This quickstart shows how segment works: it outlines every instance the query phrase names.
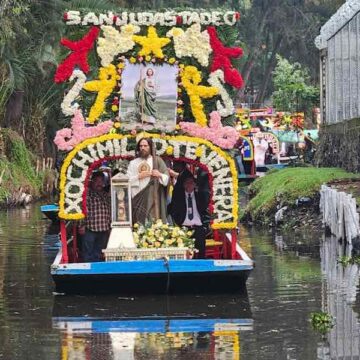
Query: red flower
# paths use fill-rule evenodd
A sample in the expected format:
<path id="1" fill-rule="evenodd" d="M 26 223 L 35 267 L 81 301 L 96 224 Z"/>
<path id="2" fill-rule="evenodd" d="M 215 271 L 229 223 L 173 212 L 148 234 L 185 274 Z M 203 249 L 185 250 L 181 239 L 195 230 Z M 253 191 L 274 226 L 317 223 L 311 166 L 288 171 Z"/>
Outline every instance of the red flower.
<path id="1" fill-rule="evenodd" d="M 115 24 L 118 18 L 118 16 L 114 15 L 113 18 L 113 23 Z"/>
<path id="2" fill-rule="evenodd" d="M 236 88 L 241 88 L 243 84 L 243 80 L 241 74 L 233 67 L 231 62 L 231 58 L 236 58 L 242 56 L 243 52 L 241 48 L 229 48 L 224 46 L 218 38 L 216 30 L 212 25 L 207 28 L 210 38 L 210 43 L 213 50 L 213 61 L 211 67 L 211 73 L 219 69 L 222 69 L 224 73 L 224 79 L 227 84 L 231 85 Z"/>
<path id="3" fill-rule="evenodd" d="M 178 25 L 182 25 L 183 24 L 183 20 L 182 16 L 178 15 L 176 17 L 176 24 Z"/>
<path id="4" fill-rule="evenodd" d="M 239 12 L 235 12 L 235 19 L 238 20 L 240 19 L 240 13 Z"/>
<path id="5" fill-rule="evenodd" d="M 66 11 L 63 16 L 63 20 L 66 21 L 68 20 L 68 14 Z"/>
<path id="6" fill-rule="evenodd" d="M 100 30 L 98 27 L 93 26 L 87 34 L 83 38 L 78 41 L 71 41 L 68 39 L 62 39 L 61 44 L 73 51 L 60 65 L 59 65 L 55 74 L 55 82 L 60 83 L 65 81 L 69 79 L 76 65 L 86 74 L 89 70 L 89 65 L 87 61 L 87 57 L 89 52 L 92 48 L 99 34 Z"/>

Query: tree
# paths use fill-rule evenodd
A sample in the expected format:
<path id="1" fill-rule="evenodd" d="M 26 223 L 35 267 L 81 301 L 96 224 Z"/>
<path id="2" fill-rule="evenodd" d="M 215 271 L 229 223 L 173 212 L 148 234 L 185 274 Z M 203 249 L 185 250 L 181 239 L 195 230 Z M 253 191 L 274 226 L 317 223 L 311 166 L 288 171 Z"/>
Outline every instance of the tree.
<path id="1" fill-rule="evenodd" d="M 314 39 L 319 33 L 319 29 L 330 17 L 345 0 L 253 0 L 250 8 L 243 9 L 240 25 L 240 37 L 242 42 L 246 44 L 243 65 L 241 71 L 246 85 L 239 95 L 240 102 L 244 102 L 244 88 L 250 88 L 252 92 L 256 89 L 258 94 L 255 103 L 262 103 L 272 92 L 271 76 L 276 64 L 276 54 L 280 54 L 284 57 L 299 62 L 309 68 L 311 78 L 318 82 L 318 51 L 314 44 Z"/>
<path id="2" fill-rule="evenodd" d="M 308 74 L 308 70 L 303 68 L 298 62 L 291 63 L 286 59 L 283 58 L 279 55 L 276 56 L 277 62 L 276 68 L 273 73 L 274 92 L 273 93 L 273 103 L 277 109 L 283 111 L 298 112 L 300 111 L 309 113 L 314 106 L 318 106 L 319 100 L 319 88 L 309 84 L 310 79 Z"/>

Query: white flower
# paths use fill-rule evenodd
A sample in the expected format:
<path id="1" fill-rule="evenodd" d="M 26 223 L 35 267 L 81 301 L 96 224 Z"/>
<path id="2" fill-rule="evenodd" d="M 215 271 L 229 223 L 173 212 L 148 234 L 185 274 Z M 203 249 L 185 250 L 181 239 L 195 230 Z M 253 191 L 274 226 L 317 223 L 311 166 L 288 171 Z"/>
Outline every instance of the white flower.
<path id="1" fill-rule="evenodd" d="M 74 102 L 79 95 L 86 81 L 86 76 L 81 70 L 75 69 L 70 77 L 70 81 L 76 80 L 75 84 L 73 86 L 64 98 L 61 104 L 61 108 L 64 115 L 68 116 L 72 116 L 74 115 L 76 110 L 79 108 L 79 104 Z"/>
<path id="2" fill-rule="evenodd" d="M 99 19 L 95 14 L 94 12 L 88 12 L 84 17 L 82 23 L 82 25 L 87 25 L 91 24 L 95 25 L 99 25 Z"/>
<path id="3" fill-rule="evenodd" d="M 79 25 L 81 23 L 81 19 L 80 12 L 78 11 L 71 11 L 73 10 L 66 12 L 67 16 L 66 25 Z"/>
<path id="4" fill-rule="evenodd" d="M 132 36 L 140 31 L 140 27 L 135 25 L 128 24 L 121 26 L 119 33 L 114 27 L 105 25 L 101 27 L 103 33 L 103 37 L 99 37 L 98 42 L 97 50 L 98 54 L 101 59 L 101 64 L 105 67 L 111 64 L 115 56 L 119 54 L 125 53 L 132 49 L 136 43 L 132 40 Z"/>
<path id="5" fill-rule="evenodd" d="M 201 32 L 201 27 L 199 23 L 196 23 L 191 26 L 185 31 L 180 28 L 175 27 L 168 31 L 166 35 L 168 37 L 173 37 L 174 45 L 175 52 L 177 57 L 180 58 L 187 56 L 196 58 L 202 66 L 208 66 L 209 62 L 209 56 L 212 51 L 210 44 L 209 35 L 207 31 Z"/>
<path id="6" fill-rule="evenodd" d="M 208 81 L 209 84 L 215 87 L 219 90 L 219 95 L 221 96 L 223 104 L 222 105 L 220 101 L 217 101 L 216 105 L 221 117 L 226 117 L 233 114 L 235 111 L 234 105 L 232 100 L 223 85 L 224 81 L 224 75 L 223 71 L 219 69 L 214 72 L 210 74 Z"/>

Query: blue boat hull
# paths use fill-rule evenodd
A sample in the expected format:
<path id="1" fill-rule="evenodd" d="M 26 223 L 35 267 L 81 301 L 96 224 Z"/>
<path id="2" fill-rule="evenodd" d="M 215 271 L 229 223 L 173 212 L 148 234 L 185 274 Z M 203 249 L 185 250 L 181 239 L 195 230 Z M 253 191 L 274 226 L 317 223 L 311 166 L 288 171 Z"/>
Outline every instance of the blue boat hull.
<path id="1" fill-rule="evenodd" d="M 219 293 L 238 292 L 243 290 L 249 274 L 253 267 L 252 261 L 236 260 L 170 260 L 166 262 L 162 260 L 152 260 L 148 261 L 131 261 L 87 263 L 53 265 L 51 271 L 56 287 L 56 292 L 70 294 L 88 294 L 111 293 L 123 294 L 146 293 L 209 293 L 214 292 Z"/>
<path id="2" fill-rule="evenodd" d="M 251 270 L 247 271 L 228 272 L 210 273 L 181 273 L 157 274 L 146 275 L 134 274 L 109 274 L 87 275 L 52 275 L 56 286 L 56 292 L 70 294 L 96 294 L 115 293 L 119 294 L 150 293 L 160 294 L 165 293 L 175 294 L 182 293 L 187 293 L 238 292 L 243 290 L 248 276 Z"/>
<path id="3" fill-rule="evenodd" d="M 59 221 L 58 214 L 59 210 L 59 206 L 56 204 L 50 204 L 46 205 L 42 205 L 40 208 L 41 212 L 49 219 L 55 222 L 55 221 Z"/>

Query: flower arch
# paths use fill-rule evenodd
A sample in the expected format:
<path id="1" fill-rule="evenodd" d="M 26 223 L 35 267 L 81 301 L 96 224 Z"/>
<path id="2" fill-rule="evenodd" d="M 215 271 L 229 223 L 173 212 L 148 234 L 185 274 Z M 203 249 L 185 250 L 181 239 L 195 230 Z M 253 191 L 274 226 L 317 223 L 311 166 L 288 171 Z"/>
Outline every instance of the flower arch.
<path id="1" fill-rule="evenodd" d="M 214 219 L 211 225 L 213 229 L 229 229 L 237 227 L 238 213 L 238 193 L 237 172 L 233 158 L 221 149 L 204 139 L 178 135 L 170 135 L 162 136 L 158 134 L 143 133 L 143 137 L 151 137 L 156 146 L 156 155 L 161 156 L 171 156 L 175 159 L 185 159 L 191 162 L 200 163 L 207 169 L 212 187 L 212 201 L 211 206 L 214 215 Z M 60 172 L 60 184 L 59 217 L 68 220 L 77 220 L 85 217 L 87 183 L 92 169 L 105 160 L 123 158 L 134 158 L 136 139 L 134 135 L 109 134 L 88 139 L 77 145 L 65 158 Z"/>

